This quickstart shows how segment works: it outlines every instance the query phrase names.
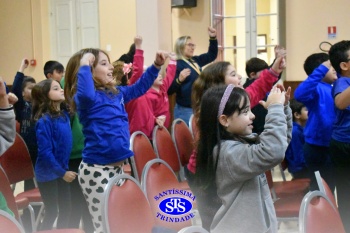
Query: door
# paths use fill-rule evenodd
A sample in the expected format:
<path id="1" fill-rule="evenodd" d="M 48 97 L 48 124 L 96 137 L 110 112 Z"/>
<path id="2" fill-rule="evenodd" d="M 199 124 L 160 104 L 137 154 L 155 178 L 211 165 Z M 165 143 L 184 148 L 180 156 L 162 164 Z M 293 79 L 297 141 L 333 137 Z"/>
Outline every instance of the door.
<path id="1" fill-rule="evenodd" d="M 216 26 L 220 35 L 218 37 L 219 43 L 222 53 L 222 60 L 229 61 L 237 70 L 242 76 L 246 76 L 245 71 L 245 62 L 252 57 L 258 57 L 264 60 L 270 65 L 274 58 L 274 46 L 279 43 L 278 12 L 278 0 L 212 0 L 212 25 Z"/>
<path id="2" fill-rule="evenodd" d="M 51 18 L 51 39 L 53 59 L 59 61 L 65 66 L 72 55 L 80 49 L 90 47 L 99 47 L 99 29 L 98 24 L 99 20 L 98 9 L 98 0 L 51 0 L 51 8 L 50 13 Z"/>

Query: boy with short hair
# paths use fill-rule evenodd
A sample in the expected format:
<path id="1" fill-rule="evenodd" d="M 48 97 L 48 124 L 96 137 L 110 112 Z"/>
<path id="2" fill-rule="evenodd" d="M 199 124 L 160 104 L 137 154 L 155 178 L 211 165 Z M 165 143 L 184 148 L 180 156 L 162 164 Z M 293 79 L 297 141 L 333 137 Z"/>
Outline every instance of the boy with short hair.
<path id="1" fill-rule="evenodd" d="M 44 66 L 44 73 L 46 78 L 51 78 L 59 82 L 60 82 L 62 78 L 64 75 L 64 66 L 60 63 L 58 61 L 50 60 L 51 61 L 47 61 Z"/>
<path id="2" fill-rule="evenodd" d="M 288 166 L 288 170 L 291 174 L 294 179 L 306 178 L 309 176 L 304 157 L 303 148 L 305 142 L 304 133 L 304 128 L 308 118 L 308 111 L 304 104 L 294 99 L 290 99 L 290 108 L 292 109 L 293 119 L 293 123 L 292 138 L 286 152 L 285 158 L 287 162 Z"/>
<path id="3" fill-rule="evenodd" d="M 332 91 L 332 95 L 334 99 L 336 116 L 333 128 L 331 143 L 330 145 L 331 157 L 334 164 L 335 176 L 335 182 L 337 189 L 337 197 L 339 213 L 341 215 L 346 232 L 350 232 L 350 224 L 348 220 L 350 213 L 350 204 L 349 200 L 350 186 L 350 110 L 350 40 L 344 40 L 335 44 L 330 48 L 329 55 L 331 63 L 338 75 L 338 79 L 334 84 Z"/>
<path id="4" fill-rule="evenodd" d="M 337 78 L 336 74 L 330 63 L 328 54 L 324 53 L 316 53 L 307 57 L 304 63 L 304 69 L 308 77 L 296 89 L 294 93 L 294 98 L 305 105 L 308 110 L 308 120 L 304 129 L 305 141 L 304 148 L 303 148 L 305 161 L 309 171 L 309 177 L 311 181 L 310 186 L 310 190 L 318 190 L 318 187 L 314 173 L 316 171 L 320 171 L 321 175 L 325 180 L 331 189 L 334 190 L 334 184 L 332 170 L 332 165 L 329 148 L 331 137 L 333 123 L 335 118 L 334 103 L 331 93 L 332 88 L 332 84 Z"/>

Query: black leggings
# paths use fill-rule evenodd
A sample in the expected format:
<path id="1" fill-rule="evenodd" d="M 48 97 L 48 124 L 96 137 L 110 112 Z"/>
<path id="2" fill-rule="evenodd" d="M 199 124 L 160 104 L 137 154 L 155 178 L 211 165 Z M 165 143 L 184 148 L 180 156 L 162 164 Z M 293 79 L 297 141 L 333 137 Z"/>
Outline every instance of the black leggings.
<path id="1" fill-rule="evenodd" d="M 45 212 L 43 220 L 41 227 L 41 230 L 49 230 L 53 228 L 53 224 L 58 216 L 57 223 L 57 229 L 68 228 L 68 225 L 71 208 L 71 199 L 70 188 L 69 183 L 60 178 L 54 180 L 46 182 L 38 182 L 38 186 L 45 206 Z"/>

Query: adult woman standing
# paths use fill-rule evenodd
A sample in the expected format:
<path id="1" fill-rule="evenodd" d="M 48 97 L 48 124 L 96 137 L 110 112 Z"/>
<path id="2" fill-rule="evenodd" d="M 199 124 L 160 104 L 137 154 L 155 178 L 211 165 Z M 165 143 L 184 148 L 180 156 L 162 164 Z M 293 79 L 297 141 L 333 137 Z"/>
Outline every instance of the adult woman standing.
<path id="1" fill-rule="evenodd" d="M 194 82 L 198 77 L 201 72 L 202 67 L 215 60 L 217 56 L 218 52 L 218 43 L 216 37 L 216 31 L 213 27 L 208 27 L 208 34 L 210 38 L 208 52 L 194 57 L 194 51 L 196 46 L 190 36 L 183 36 L 177 39 L 175 45 L 175 51 L 177 58 L 177 66 L 175 78 L 170 87 L 168 91 L 169 95 L 176 93 L 176 104 L 174 110 L 174 118 L 181 118 L 188 124 L 190 116 L 193 112 L 191 106 L 191 98 L 192 86 Z M 185 69 L 188 69 L 187 75 L 180 75 L 180 72 Z"/>

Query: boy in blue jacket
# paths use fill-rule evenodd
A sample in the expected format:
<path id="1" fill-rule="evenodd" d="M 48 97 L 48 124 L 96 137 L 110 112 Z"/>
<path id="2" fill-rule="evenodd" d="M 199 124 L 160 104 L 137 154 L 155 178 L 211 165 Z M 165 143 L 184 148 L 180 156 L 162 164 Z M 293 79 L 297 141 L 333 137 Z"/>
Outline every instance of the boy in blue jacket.
<path id="1" fill-rule="evenodd" d="M 293 123 L 292 138 L 286 152 L 285 156 L 288 166 L 288 172 L 292 174 L 293 179 L 308 178 L 309 176 L 304 157 L 303 147 L 305 143 L 304 130 L 308 117 L 308 111 L 304 104 L 295 100 L 296 99 L 290 99 L 290 108 L 292 109 L 293 119 Z"/>
<path id="2" fill-rule="evenodd" d="M 350 224 L 348 220 L 350 213 L 350 203 L 348 198 L 350 191 L 350 172 L 349 168 L 350 164 L 350 40 L 345 41 L 340 41 L 332 46 L 329 52 L 330 60 L 332 65 L 336 71 L 338 76 L 338 80 L 334 84 L 332 91 L 332 95 L 334 99 L 336 119 L 334 123 L 331 142 L 330 146 L 331 156 L 334 165 L 335 175 L 335 182 L 337 189 L 337 197 L 339 213 L 341 215 L 346 232 L 350 232 Z"/>
<path id="3" fill-rule="evenodd" d="M 308 110 L 308 120 L 304 128 L 305 142 L 303 150 L 306 164 L 309 170 L 309 177 L 311 181 L 310 186 L 310 190 L 317 190 L 318 187 L 314 173 L 316 171 L 320 171 L 321 176 L 323 177 L 331 189 L 334 190 L 334 184 L 332 170 L 332 165 L 329 148 L 330 144 L 333 123 L 335 118 L 334 103 L 331 93 L 333 83 L 337 78 L 335 70 L 332 67 L 330 63 L 328 54 L 324 53 L 311 54 L 305 61 L 304 68 L 308 78 L 301 83 L 294 92 L 294 98 L 305 105 Z"/>

